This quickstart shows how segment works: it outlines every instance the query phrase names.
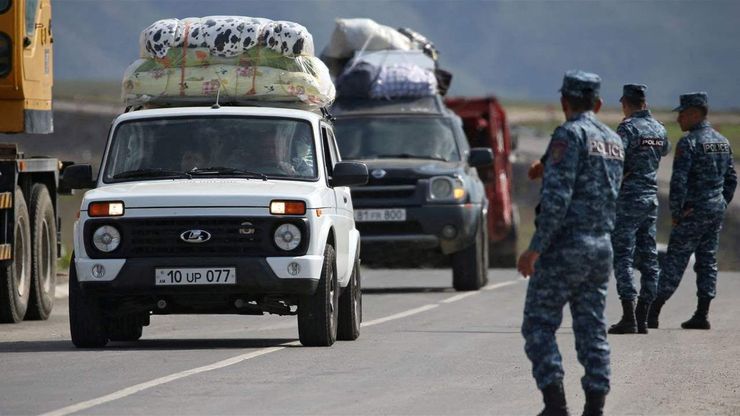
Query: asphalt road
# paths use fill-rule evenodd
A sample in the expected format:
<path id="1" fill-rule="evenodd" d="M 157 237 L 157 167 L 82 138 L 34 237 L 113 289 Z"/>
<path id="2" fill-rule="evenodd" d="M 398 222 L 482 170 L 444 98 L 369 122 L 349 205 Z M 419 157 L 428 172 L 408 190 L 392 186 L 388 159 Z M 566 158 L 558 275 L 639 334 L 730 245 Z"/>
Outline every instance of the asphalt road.
<path id="1" fill-rule="evenodd" d="M 339 342 L 329 348 L 305 348 L 298 345 L 295 318 L 270 316 L 155 316 L 139 343 L 113 343 L 101 350 L 76 350 L 69 340 L 67 299 L 59 299 L 50 321 L 0 326 L 0 415 L 65 414 L 199 415 L 208 414 L 507 414 L 536 414 L 541 408 L 541 398 L 530 375 L 530 365 L 523 352 L 523 340 L 519 332 L 526 282 L 510 270 L 490 270 L 491 284 L 480 292 L 457 293 L 451 290 L 449 270 L 364 270 L 364 324 L 361 337 L 355 342 Z M 606 414 L 739 415 L 740 407 L 740 273 L 720 273 L 719 296 L 712 306 L 712 331 L 681 331 L 679 324 L 694 312 L 694 273 L 689 273 L 675 297 L 663 308 L 662 328 L 647 335 L 611 336 L 613 376 L 612 394 L 607 399 Z M 572 413 L 580 415 L 583 399 L 579 379 L 583 372 L 576 359 L 569 312 L 558 335 L 566 369 L 566 390 Z M 613 282 L 607 307 L 609 320 L 615 323 L 620 313 Z"/>

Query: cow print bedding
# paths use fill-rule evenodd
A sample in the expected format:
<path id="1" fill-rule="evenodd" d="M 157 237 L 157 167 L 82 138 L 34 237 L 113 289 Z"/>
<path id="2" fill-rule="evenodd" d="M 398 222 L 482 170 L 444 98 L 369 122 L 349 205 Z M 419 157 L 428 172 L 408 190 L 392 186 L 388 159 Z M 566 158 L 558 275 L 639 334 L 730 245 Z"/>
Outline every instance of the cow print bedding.
<path id="1" fill-rule="evenodd" d="M 272 21 L 268 19 L 237 16 L 213 16 L 204 18 L 170 19 L 160 20 L 152 24 L 141 33 L 140 42 L 143 57 L 164 58 L 172 48 L 208 48 L 212 55 L 227 58 L 237 56 L 252 48 L 259 46 L 271 49 L 286 56 L 314 56 L 314 48 L 312 36 L 304 26 L 289 21 Z"/>

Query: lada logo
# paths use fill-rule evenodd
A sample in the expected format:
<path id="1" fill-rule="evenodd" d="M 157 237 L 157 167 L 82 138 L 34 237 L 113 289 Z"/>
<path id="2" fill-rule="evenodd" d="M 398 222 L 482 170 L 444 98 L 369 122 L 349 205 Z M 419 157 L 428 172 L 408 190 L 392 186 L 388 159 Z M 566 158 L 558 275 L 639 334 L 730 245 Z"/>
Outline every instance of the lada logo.
<path id="1" fill-rule="evenodd" d="M 385 170 L 381 169 L 376 169 L 371 172 L 371 174 L 374 178 L 379 179 L 380 179 L 386 176 L 387 172 Z"/>
<path id="2" fill-rule="evenodd" d="M 187 230 L 180 235 L 181 240 L 187 243 L 203 243 L 211 239 L 211 234 L 204 230 Z"/>

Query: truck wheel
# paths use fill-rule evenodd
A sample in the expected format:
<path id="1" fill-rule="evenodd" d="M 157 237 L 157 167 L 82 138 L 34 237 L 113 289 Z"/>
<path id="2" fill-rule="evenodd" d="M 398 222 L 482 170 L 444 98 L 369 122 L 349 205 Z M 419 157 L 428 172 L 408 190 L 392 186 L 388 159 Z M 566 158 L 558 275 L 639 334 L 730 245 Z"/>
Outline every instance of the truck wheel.
<path id="1" fill-rule="evenodd" d="M 29 307 L 25 319 L 38 320 L 47 320 L 53 308 L 56 282 L 57 233 L 55 216 L 50 196 L 46 186 L 42 184 L 36 184 L 32 187 L 30 200 L 31 214 L 32 258 L 32 270 L 31 293 Z"/>
<path id="2" fill-rule="evenodd" d="M 484 221 L 481 221 L 477 230 L 474 243 L 465 249 L 452 254 L 453 282 L 454 289 L 458 291 L 473 291 L 478 290 L 487 283 L 487 271 L 488 259 L 487 234 Z"/>
<path id="3" fill-rule="evenodd" d="M 143 324 L 140 315 L 136 314 L 132 314 L 112 319 L 109 321 L 108 330 L 108 336 L 111 341 L 136 341 L 141 338 L 143 331 Z"/>
<path id="4" fill-rule="evenodd" d="M 490 267 L 499 268 L 515 268 L 517 264 L 517 245 L 518 235 L 519 213 L 518 208 L 515 204 L 512 208 L 512 227 L 509 233 L 504 240 L 490 244 L 489 259 L 490 257 Z"/>
<path id="5" fill-rule="evenodd" d="M 318 287 L 313 295 L 300 297 L 298 308 L 298 326 L 300 342 L 305 346 L 330 346 L 335 342 L 337 335 L 338 296 L 339 292 L 335 267 L 335 251 L 331 245 L 326 245 L 324 255 L 324 261 Z"/>
<path id="6" fill-rule="evenodd" d="M 362 318 L 362 302 L 360 262 L 358 258 L 355 262 L 353 272 L 350 278 L 350 282 L 339 297 L 339 305 L 338 330 L 337 339 L 350 341 L 355 340 L 359 337 Z"/>
<path id="7" fill-rule="evenodd" d="M 15 223 L 13 247 L 13 261 L 5 261 L 6 265 L 0 268 L 0 323 L 16 323 L 21 321 L 26 313 L 28 306 L 31 289 L 31 245 L 30 220 L 26 203 L 20 187 L 16 187 L 14 201 Z"/>
<path id="8" fill-rule="evenodd" d="M 97 348 L 104 347 L 108 341 L 105 322 L 98 299 L 83 291 L 79 284 L 73 254 L 69 274 L 69 313 L 71 337 L 74 345 L 79 348 Z"/>

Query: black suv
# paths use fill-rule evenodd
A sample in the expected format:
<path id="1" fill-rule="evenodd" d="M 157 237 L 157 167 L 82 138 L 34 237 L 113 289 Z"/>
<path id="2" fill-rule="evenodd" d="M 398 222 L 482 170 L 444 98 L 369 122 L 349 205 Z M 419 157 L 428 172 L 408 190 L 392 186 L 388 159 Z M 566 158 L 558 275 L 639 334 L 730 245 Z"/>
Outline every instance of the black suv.
<path id="1" fill-rule="evenodd" d="M 343 159 L 361 161 L 367 165 L 370 175 L 368 184 L 351 188 L 356 225 L 361 234 L 363 260 L 370 262 L 400 257 L 412 260 L 416 266 L 424 256 L 450 255 L 453 271 L 453 287 L 458 290 L 477 290 L 487 283 L 488 243 L 486 218 L 488 203 L 483 185 L 475 168 L 492 164 L 491 150 L 486 148 L 469 148 L 459 117 L 446 108 L 439 96 L 411 99 L 375 100 L 338 100 L 332 109 L 338 145 Z"/>

